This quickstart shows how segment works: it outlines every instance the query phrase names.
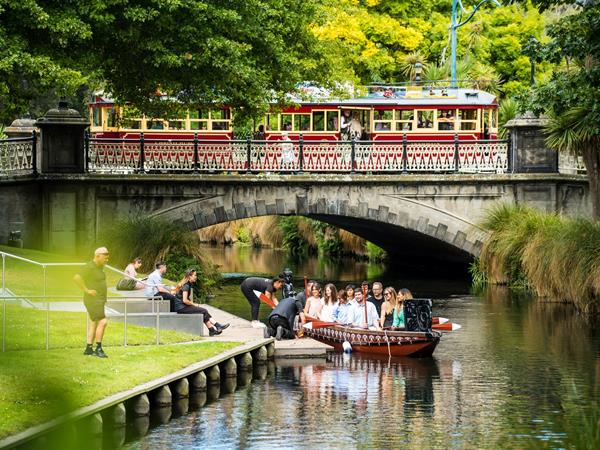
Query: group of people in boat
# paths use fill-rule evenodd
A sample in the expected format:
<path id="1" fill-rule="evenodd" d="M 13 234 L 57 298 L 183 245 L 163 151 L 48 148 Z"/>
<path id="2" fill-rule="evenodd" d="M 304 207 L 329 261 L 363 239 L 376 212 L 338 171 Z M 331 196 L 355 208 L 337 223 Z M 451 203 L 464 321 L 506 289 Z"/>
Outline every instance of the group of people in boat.
<path id="1" fill-rule="evenodd" d="M 276 305 L 268 317 L 268 325 L 265 333 L 278 339 L 293 339 L 296 335 L 295 331 L 300 330 L 305 323 L 316 320 L 328 323 L 373 330 L 392 329 L 404 329 L 404 301 L 413 298 L 411 292 L 405 288 L 398 290 L 390 286 L 384 288 L 383 283 L 375 281 L 371 287 L 365 280 L 359 287 L 351 284 L 338 288 L 332 283 L 328 283 L 323 286 L 317 281 L 311 280 L 303 291 L 278 301 L 274 293 L 285 285 L 285 278 L 282 274 L 272 279 L 258 278 L 248 278 L 241 284 L 241 289 L 251 305 L 253 326 L 265 326 L 257 320 L 260 303 L 256 291 L 268 297 Z"/>

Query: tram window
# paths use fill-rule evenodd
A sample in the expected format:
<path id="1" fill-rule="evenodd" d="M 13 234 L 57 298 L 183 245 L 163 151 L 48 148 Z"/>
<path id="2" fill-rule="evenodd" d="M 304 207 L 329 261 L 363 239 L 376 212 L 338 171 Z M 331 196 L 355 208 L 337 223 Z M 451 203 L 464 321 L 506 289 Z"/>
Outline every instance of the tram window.
<path id="1" fill-rule="evenodd" d="M 451 109 L 438 109 L 437 114 L 438 130 L 444 131 L 453 130 L 455 129 L 455 110 Z"/>
<path id="2" fill-rule="evenodd" d="M 106 111 L 106 116 L 107 120 L 106 125 L 108 127 L 116 127 L 117 115 L 116 117 L 115 109 L 113 108 L 108 108 Z"/>
<path id="3" fill-rule="evenodd" d="M 391 128 L 393 117 L 393 111 L 391 110 L 384 111 L 383 109 L 375 111 L 374 123 L 374 127 L 375 131 L 390 131 L 392 127 Z"/>
<path id="4" fill-rule="evenodd" d="M 209 118 L 209 114 L 208 110 L 203 109 L 205 110 L 190 110 L 189 113 L 190 119 L 201 119 L 208 120 Z"/>
<path id="5" fill-rule="evenodd" d="M 394 114 L 395 114 L 396 125 L 395 128 L 396 131 L 410 131 L 413 129 L 413 125 L 414 111 L 412 110 L 396 110 Z"/>
<path id="6" fill-rule="evenodd" d="M 313 119 L 313 131 L 325 131 L 325 112 L 323 111 L 315 111 L 312 113 Z"/>
<path id="7" fill-rule="evenodd" d="M 208 129 L 208 125 L 206 121 L 202 121 L 192 120 L 190 122 L 190 126 L 191 130 L 198 130 L 203 131 Z"/>
<path id="8" fill-rule="evenodd" d="M 92 120 L 93 126 L 98 127 L 102 126 L 101 119 L 101 108 L 92 108 Z"/>
<path id="9" fill-rule="evenodd" d="M 498 120 L 497 122 L 498 116 L 498 110 L 492 110 L 490 111 L 491 117 L 491 122 L 490 120 L 491 125 L 491 129 L 497 129 Z"/>
<path id="10" fill-rule="evenodd" d="M 153 130 L 163 130 L 164 128 L 164 122 L 160 120 L 151 120 L 153 121 L 148 121 L 148 123 L 147 128 Z"/>
<path id="11" fill-rule="evenodd" d="M 266 129 L 269 131 L 279 131 L 278 116 L 278 114 L 269 114 L 267 118 L 267 124 Z"/>
<path id="12" fill-rule="evenodd" d="M 421 110 L 417 111 L 417 127 L 419 128 L 423 128 L 427 129 L 429 128 L 433 128 L 433 111 L 431 110 Z"/>
<path id="13" fill-rule="evenodd" d="M 211 119 L 214 120 L 229 120 L 230 118 L 230 110 L 228 109 L 222 109 L 220 110 L 212 110 L 211 113 Z"/>
<path id="14" fill-rule="evenodd" d="M 338 111 L 328 111 L 327 114 L 327 131 L 339 131 L 339 115 Z"/>
<path id="15" fill-rule="evenodd" d="M 129 129 L 141 129 L 141 120 L 137 119 L 123 119 L 122 124 L 122 128 Z"/>
<path id="16" fill-rule="evenodd" d="M 293 119 L 293 115 L 291 114 L 281 114 L 281 131 L 291 131 L 292 129 Z"/>
<path id="17" fill-rule="evenodd" d="M 477 109 L 460 109 L 459 112 L 460 122 L 461 120 L 460 129 L 463 130 L 468 131 L 477 129 Z"/>
<path id="18" fill-rule="evenodd" d="M 294 118 L 293 130 L 296 131 L 309 131 L 310 129 L 310 114 L 296 114 Z"/>
<path id="19" fill-rule="evenodd" d="M 213 120 L 212 123 L 212 129 L 215 130 L 228 130 L 229 126 L 229 122 L 227 121 L 217 121 Z"/>
<path id="20" fill-rule="evenodd" d="M 179 120 L 170 120 L 168 123 L 168 128 L 171 129 L 175 129 L 180 130 L 185 129 L 185 121 Z"/>

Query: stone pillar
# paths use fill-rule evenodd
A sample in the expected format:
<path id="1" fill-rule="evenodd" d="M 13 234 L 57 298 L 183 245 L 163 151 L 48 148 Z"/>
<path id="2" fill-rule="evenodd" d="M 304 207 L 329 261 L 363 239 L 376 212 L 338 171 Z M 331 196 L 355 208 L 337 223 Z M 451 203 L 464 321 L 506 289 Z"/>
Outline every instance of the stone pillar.
<path id="1" fill-rule="evenodd" d="M 130 400 L 129 405 L 128 405 L 131 409 L 132 415 L 135 417 L 148 416 L 150 412 L 150 403 L 147 394 L 142 394 Z"/>
<path id="2" fill-rule="evenodd" d="M 89 122 L 80 115 L 76 110 L 68 108 L 67 102 L 61 101 L 57 108 L 49 110 L 44 117 L 39 119 L 35 124 L 41 131 L 41 173 L 84 173 L 86 169 L 86 157 L 84 145 L 84 132 L 89 126 Z"/>
<path id="3" fill-rule="evenodd" d="M 152 397 L 153 405 L 161 407 L 162 406 L 170 406 L 172 403 L 172 394 L 170 388 L 166 385 L 156 389 L 153 393 Z"/>
<path id="4" fill-rule="evenodd" d="M 220 364 L 220 371 L 223 376 L 227 378 L 232 377 L 236 377 L 237 375 L 237 364 L 234 358 L 231 358 L 226 361 Z"/>
<path id="5" fill-rule="evenodd" d="M 191 386 L 192 390 L 197 391 L 205 391 L 207 387 L 207 378 L 204 372 L 205 371 L 201 371 L 191 377 Z"/>
<path id="6" fill-rule="evenodd" d="M 523 115 L 517 117 L 507 122 L 505 126 L 510 132 L 510 142 L 512 165 L 514 173 L 553 173 L 558 172 L 558 160 L 557 151 L 549 148 L 545 142 L 546 136 L 543 129 L 547 123 L 547 119 L 536 117 L 532 112 L 528 112 Z"/>
<path id="7" fill-rule="evenodd" d="M 174 398 L 178 399 L 183 398 L 187 398 L 189 395 L 189 383 L 187 377 L 177 381 L 172 384 L 171 392 L 172 392 Z"/>
<path id="8" fill-rule="evenodd" d="M 206 372 L 207 380 L 209 384 L 216 384 L 220 383 L 220 370 L 218 365 L 216 365 L 206 370 Z"/>

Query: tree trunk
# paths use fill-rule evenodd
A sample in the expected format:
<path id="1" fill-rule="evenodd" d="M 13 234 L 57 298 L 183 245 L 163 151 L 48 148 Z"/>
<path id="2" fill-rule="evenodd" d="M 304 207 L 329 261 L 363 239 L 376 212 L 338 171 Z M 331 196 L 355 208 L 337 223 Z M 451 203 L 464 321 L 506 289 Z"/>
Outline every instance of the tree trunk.
<path id="1" fill-rule="evenodd" d="M 592 214 L 594 219 L 600 219 L 600 148 L 598 140 L 594 140 L 583 146 L 583 155 L 588 177 L 590 198 L 592 205 Z"/>

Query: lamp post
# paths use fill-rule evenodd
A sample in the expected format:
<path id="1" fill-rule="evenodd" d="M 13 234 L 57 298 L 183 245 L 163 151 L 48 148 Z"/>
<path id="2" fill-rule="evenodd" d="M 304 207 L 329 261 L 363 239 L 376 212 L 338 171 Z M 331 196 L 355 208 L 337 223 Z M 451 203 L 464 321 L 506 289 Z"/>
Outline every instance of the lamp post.
<path id="1" fill-rule="evenodd" d="M 416 85 L 420 85 L 421 79 L 421 75 L 423 66 L 421 62 L 416 62 L 415 65 L 414 70 L 415 68 L 415 81 Z"/>
<path id="2" fill-rule="evenodd" d="M 485 3 L 489 1 L 497 6 L 501 6 L 498 0 L 482 0 L 476 5 L 465 20 L 458 21 L 458 4 L 460 0 L 452 0 L 451 36 L 451 88 L 457 88 L 456 59 L 457 35 L 457 29 L 469 22 L 480 7 Z M 464 9 L 461 1 L 460 5 L 461 9 L 461 14 Z"/>

